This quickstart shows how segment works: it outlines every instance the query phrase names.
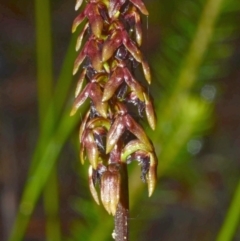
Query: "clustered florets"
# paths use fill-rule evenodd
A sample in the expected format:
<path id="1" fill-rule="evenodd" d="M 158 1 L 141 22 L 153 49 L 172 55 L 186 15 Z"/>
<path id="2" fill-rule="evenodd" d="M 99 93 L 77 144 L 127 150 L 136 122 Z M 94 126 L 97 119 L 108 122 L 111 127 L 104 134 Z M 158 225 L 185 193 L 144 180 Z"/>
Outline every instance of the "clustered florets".
<path id="1" fill-rule="evenodd" d="M 146 80 L 150 85 L 151 79 L 149 67 L 139 48 L 142 42 L 142 34 L 140 12 L 148 16 L 148 11 L 141 0 L 88 0 L 84 9 L 73 22 L 73 33 L 86 18 L 87 20 L 77 40 L 76 51 L 80 49 L 84 36 L 88 34 L 86 42 L 75 61 L 73 73 L 77 72 L 80 65 L 84 62 L 83 69 L 78 81 L 73 108 L 71 114 L 73 115 L 82 104 L 89 98 L 90 102 L 90 108 L 87 112 L 80 127 L 79 136 L 81 145 L 80 156 L 82 164 L 86 158 L 90 161 L 89 174 L 89 182 L 90 190 L 95 200 L 99 205 L 99 199 L 95 186 L 99 184 L 102 203 L 108 212 L 114 215 L 120 196 L 121 170 L 120 163 L 124 162 L 129 163 L 134 160 L 140 163 L 142 171 L 142 180 L 148 182 L 149 197 L 155 189 L 157 161 L 153 146 L 142 127 L 138 123 L 144 112 L 151 128 L 155 130 L 156 120 L 151 99 L 142 85 L 134 77 L 133 70 L 140 62 Z M 77 10 L 81 7 L 83 0 L 77 0 L 75 9 Z M 132 112 L 133 106 L 137 106 L 137 114 Z"/>

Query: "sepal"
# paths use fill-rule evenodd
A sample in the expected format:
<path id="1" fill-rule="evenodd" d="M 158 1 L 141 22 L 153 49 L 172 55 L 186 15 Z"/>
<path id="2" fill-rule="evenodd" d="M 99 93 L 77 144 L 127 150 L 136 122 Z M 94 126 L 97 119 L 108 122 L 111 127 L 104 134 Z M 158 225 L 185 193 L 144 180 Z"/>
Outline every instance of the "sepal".
<path id="1" fill-rule="evenodd" d="M 155 130 L 156 126 L 156 117 L 153 106 L 152 101 L 151 101 L 149 96 L 145 93 L 144 92 L 145 106 L 146 116 L 149 124 L 152 129 Z"/>
<path id="2" fill-rule="evenodd" d="M 109 214 L 114 216 L 116 212 L 117 206 L 119 202 L 120 196 L 120 191 L 121 179 L 117 164 L 111 164 L 108 166 L 108 170 L 103 173 L 101 177 L 101 188 L 100 186 L 101 192 L 101 198 L 103 205 Z"/>
<path id="3" fill-rule="evenodd" d="M 94 168 L 90 165 L 88 173 L 89 185 L 90 191 L 92 195 L 92 196 L 97 204 L 100 205 L 99 199 L 98 196 L 93 180 L 94 172 L 96 172 L 96 171 L 92 169 Z"/>
<path id="4" fill-rule="evenodd" d="M 148 11 L 145 6 L 143 2 L 141 1 L 143 0 L 130 0 L 130 2 L 131 2 L 143 13 L 141 14 L 148 15 L 149 15 Z"/>
<path id="5" fill-rule="evenodd" d="M 77 0 L 76 3 L 75 7 L 75 11 L 76 11 L 81 7 L 83 0 Z"/>

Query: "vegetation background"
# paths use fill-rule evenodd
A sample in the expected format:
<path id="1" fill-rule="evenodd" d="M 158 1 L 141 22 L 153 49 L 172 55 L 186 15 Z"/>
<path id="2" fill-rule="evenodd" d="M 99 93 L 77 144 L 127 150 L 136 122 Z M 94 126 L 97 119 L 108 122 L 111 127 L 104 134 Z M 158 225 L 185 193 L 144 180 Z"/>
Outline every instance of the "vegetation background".
<path id="1" fill-rule="evenodd" d="M 135 164 L 129 165 L 130 199 L 131 209 L 130 228 L 130 240 L 199 241 L 240 241 L 240 68 L 240 1 L 228 0 L 144 0 L 150 12 L 149 18 L 143 17 L 144 39 L 143 50 L 152 68 L 153 82 L 149 90 L 153 96 L 159 123 L 155 132 L 148 130 L 156 148 L 159 159 L 159 182 L 154 195 L 149 199 L 147 195 L 147 187 L 139 178 L 140 174 Z M 74 10 L 75 0 L 1 0 L 0 5 L 0 237 L 1 241 L 44 241 L 107 241 L 112 239 L 113 220 L 102 207 L 96 205 L 90 195 L 87 180 L 87 165 L 81 167 L 79 160 L 78 128 L 84 111 L 84 107 L 74 118 L 69 116 L 76 80 L 71 74 L 74 59 L 76 55 L 74 48 L 77 34 L 72 36 L 70 31 L 73 20 L 77 14 Z"/>

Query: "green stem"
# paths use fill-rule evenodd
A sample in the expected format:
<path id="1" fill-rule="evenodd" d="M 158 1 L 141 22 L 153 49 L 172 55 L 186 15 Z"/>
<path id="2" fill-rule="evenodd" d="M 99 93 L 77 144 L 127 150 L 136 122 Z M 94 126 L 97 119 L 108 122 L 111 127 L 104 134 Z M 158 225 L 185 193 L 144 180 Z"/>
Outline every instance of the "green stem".
<path id="1" fill-rule="evenodd" d="M 225 219 L 217 237 L 216 241 L 229 241 L 233 240 L 235 232 L 236 232 L 238 225 L 240 222 L 240 180 L 239 182 L 234 195 Z"/>
<path id="2" fill-rule="evenodd" d="M 38 98 L 39 112 L 40 128 L 40 132 L 42 132 L 43 124 L 46 112 L 49 102 L 52 98 L 53 90 L 52 65 L 52 55 L 51 32 L 50 9 L 49 0 L 35 0 L 36 30 L 36 40 L 37 62 L 37 68 Z"/>
<path id="3" fill-rule="evenodd" d="M 46 117 L 47 108 L 52 98 L 53 92 L 52 61 L 51 24 L 51 16 L 49 0 L 35 0 L 36 22 L 37 58 L 38 92 L 39 117 L 40 133 L 45 135 L 49 134 L 44 131 L 44 121 Z M 61 238 L 60 224 L 58 214 L 58 190 L 57 172 L 54 168 L 51 174 L 48 182 L 43 193 L 44 205 L 45 212 L 46 216 L 46 239 L 49 241 L 60 240 Z M 47 124 L 51 127 L 55 121 L 54 118 L 54 109 L 52 109 L 51 113 L 50 123 Z"/>
<path id="4" fill-rule="evenodd" d="M 61 239 L 61 228 L 59 216 L 58 214 L 59 210 L 59 204 L 58 181 L 57 168 L 55 167 L 50 174 L 50 176 L 44 188 L 43 195 L 44 207 L 47 220 L 46 221 L 46 240 L 51 241 L 60 241 Z"/>

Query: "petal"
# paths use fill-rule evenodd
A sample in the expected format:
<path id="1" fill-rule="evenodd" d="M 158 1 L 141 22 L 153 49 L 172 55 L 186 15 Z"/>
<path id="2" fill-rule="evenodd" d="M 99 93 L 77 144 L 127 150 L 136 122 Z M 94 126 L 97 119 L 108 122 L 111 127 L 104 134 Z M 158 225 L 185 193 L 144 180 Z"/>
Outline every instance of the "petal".
<path id="1" fill-rule="evenodd" d="M 82 89 L 82 87 L 85 77 L 87 69 L 86 68 L 84 69 L 83 70 L 79 78 L 75 92 L 75 98 L 78 96 Z"/>
<path id="2" fill-rule="evenodd" d="M 89 93 L 91 89 L 91 83 L 87 84 L 83 91 L 77 96 L 73 104 L 73 107 L 71 111 L 70 116 L 72 116 L 76 113 L 78 109 L 85 101 L 89 95 Z"/>
<path id="3" fill-rule="evenodd" d="M 107 118 L 107 113 L 108 103 L 106 102 L 102 102 L 102 97 L 103 95 L 100 86 L 96 83 L 92 83 L 92 87 L 89 93 L 89 96 L 92 100 L 96 109 L 99 113 L 101 115 L 106 118 Z"/>
<path id="4" fill-rule="evenodd" d="M 84 47 L 77 57 L 74 63 L 73 74 L 74 75 L 76 74 L 79 68 L 79 67 L 82 63 L 86 57 L 86 50 L 89 44 L 89 40 L 85 45 Z"/>
<path id="5" fill-rule="evenodd" d="M 84 117 L 84 118 L 81 124 L 79 131 L 79 142 L 82 143 L 83 134 L 86 129 L 86 125 L 89 117 L 90 115 L 90 110 L 89 110 Z"/>
<path id="6" fill-rule="evenodd" d="M 140 19 L 139 13 L 138 15 L 136 12 L 135 17 L 135 26 L 136 36 L 136 40 L 138 44 L 138 46 L 141 46 L 142 42 L 142 31 Z"/>
<path id="7" fill-rule="evenodd" d="M 111 58 L 112 57 L 114 53 L 117 49 L 122 43 L 122 36 L 121 31 L 117 31 L 113 33 L 113 34 L 110 38 L 106 40 L 103 46 L 102 55 L 102 61 L 104 62 Z"/>
<path id="8" fill-rule="evenodd" d="M 124 123 L 127 129 L 133 134 L 140 140 L 141 140 L 143 144 L 145 144 L 147 149 L 152 151 L 153 147 L 144 131 L 140 125 L 138 125 L 136 121 L 128 114 L 124 116 Z"/>
<path id="9" fill-rule="evenodd" d="M 81 24 L 85 17 L 85 13 L 83 12 L 80 14 L 74 19 L 72 27 L 72 33 L 74 33 L 79 25 Z"/>
<path id="10" fill-rule="evenodd" d="M 91 83 L 87 84 L 83 91 L 77 96 L 74 102 L 73 107 L 70 114 L 71 116 L 75 114 L 78 109 L 85 101 L 89 95 L 91 88 Z"/>
<path id="11" fill-rule="evenodd" d="M 93 34 L 98 38 L 100 37 L 102 32 L 103 26 L 103 20 L 99 13 L 97 4 L 90 4 L 89 8 L 85 11 L 86 16 L 89 20 L 89 21 Z"/>
<path id="12" fill-rule="evenodd" d="M 109 12 L 108 10 L 109 14 L 110 18 L 111 18 L 118 12 L 121 7 L 126 1 L 127 0 L 110 0 L 109 7 Z"/>
<path id="13" fill-rule="evenodd" d="M 94 129 L 98 127 L 103 127 L 107 130 L 109 130 L 110 126 L 110 120 L 102 117 L 97 117 L 93 119 L 88 122 L 87 128 L 92 129 Z"/>
<path id="14" fill-rule="evenodd" d="M 121 151 L 123 146 L 123 142 L 119 140 L 110 153 L 109 162 L 110 163 L 119 163 L 119 162 L 121 159 Z"/>
<path id="15" fill-rule="evenodd" d="M 120 195 L 120 189 L 121 181 L 120 174 L 117 172 L 112 172 L 108 170 L 109 171 L 104 172 L 101 178 L 101 198 L 103 205 L 108 212 L 110 214 L 115 215 L 118 203 L 119 203 Z"/>
<path id="16" fill-rule="evenodd" d="M 132 154 L 137 151 L 141 150 L 142 151 L 148 152 L 150 151 L 146 146 L 146 145 L 139 140 L 133 140 L 129 142 L 123 149 L 121 153 L 121 161 L 124 161 L 125 162 L 128 156 Z"/>
<path id="17" fill-rule="evenodd" d="M 124 121 L 122 116 L 119 116 L 114 122 L 109 131 L 107 135 L 106 146 L 106 153 L 109 153 L 114 147 L 114 146 L 118 141 L 118 140 L 125 130 L 125 128 Z"/>
<path id="18" fill-rule="evenodd" d="M 144 93 L 145 105 L 146 116 L 149 124 L 152 129 L 155 130 L 156 126 L 156 117 L 153 106 L 152 101 L 151 101 L 149 96 L 148 95 Z"/>
<path id="19" fill-rule="evenodd" d="M 122 68 L 118 67 L 117 67 L 113 73 L 110 78 L 107 82 L 104 88 L 103 97 L 102 101 L 106 101 L 110 99 L 114 94 L 115 92 L 122 83 L 123 81 L 123 77 L 124 77 Z"/>
<path id="20" fill-rule="evenodd" d="M 143 0 L 129 0 L 143 13 L 141 14 L 148 15 L 149 15 L 149 14 L 143 2 L 141 1 Z"/>
<path id="21" fill-rule="evenodd" d="M 76 51 L 78 51 L 80 49 L 82 42 L 83 37 L 89 25 L 89 23 L 86 23 L 83 29 L 79 35 L 77 39 L 76 47 Z"/>
<path id="22" fill-rule="evenodd" d="M 88 175 L 89 181 L 89 185 L 90 191 L 95 201 L 99 206 L 100 204 L 97 192 L 94 185 L 93 178 L 93 171 L 94 171 L 91 165 L 89 168 Z"/>
<path id="23" fill-rule="evenodd" d="M 75 7 L 75 11 L 76 11 L 81 7 L 83 0 L 77 0 L 76 3 Z"/>
<path id="24" fill-rule="evenodd" d="M 157 180 L 157 158 L 155 154 L 156 153 L 150 153 L 150 167 L 148 172 L 146 176 L 148 185 L 148 189 L 149 197 L 151 196 L 156 186 Z"/>
<path id="25" fill-rule="evenodd" d="M 129 37 L 126 31 L 123 31 L 123 35 L 124 35 L 123 39 L 123 43 L 124 45 L 134 58 L 136 60 L 141 63 L 142 61 L 142 56 L 141 52 L 135 44 Z"/>
<path id="26" fill-rule="evenodd" d="M 134 93 L 135 93 L 139 100 L 144 101 L 143 90 L 142 86 L 133 78 L 130 72 L 127 68 L 124 68 L 124 72 L 125 80 L 126 83 Z"/>
<path id="27" fill-rule="evenodd" d="M 88 130 L 86 134 L 86 136 L 84 140 L 83 141 L 85 145 L 86 150 L 88 158 L 90 163 L 93 167 L 95 169 L 97 168 L 98 162 L 99 153 L 97 145 L 95 141 L 94 136 L 92 132 L 93 131 Z"/>
<path id="28" fill-rule="evenodd" d="M 92 39 L 89 43 L 89 44 L 86 49 L 86 53 L 89 57 L 91 61 L 92 65 L 95 70 L 99 72 L 100 71 L 102 70 L 102 63 L 101 56 L 101 52 L 98 45 L 97 41 L 94 39 Z"/>
<path id="29" fill-rule="evenodd" d="M 148 64 L 144 59 L 142 62 L 142 64 L 143 72 L 146 79 L 149 85 L 151 82 L 151 75 L 150 68 Z"/>

